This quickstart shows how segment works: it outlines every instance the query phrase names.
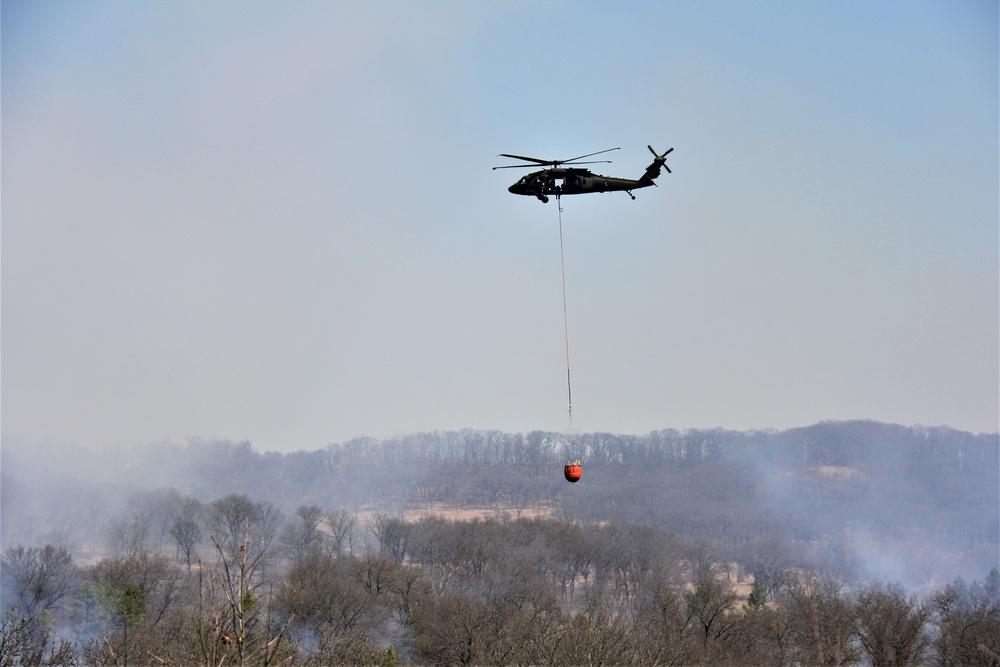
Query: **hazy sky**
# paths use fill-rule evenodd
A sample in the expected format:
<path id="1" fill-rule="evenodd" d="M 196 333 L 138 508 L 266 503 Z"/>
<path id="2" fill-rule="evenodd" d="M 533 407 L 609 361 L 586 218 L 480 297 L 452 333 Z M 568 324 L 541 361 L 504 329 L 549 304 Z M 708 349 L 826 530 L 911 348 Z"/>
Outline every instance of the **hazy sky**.
<path id="1" fill-rule="evenodd" d="M 563 198 L 575 430 L 641 433 L 663 428 L 786 428 L 828 419 L 862 418 L 993 432 L 1000 428 L 1000 316 L 998 8 L 996 1 L 872 2 L 44 2 L 5 0 L 2 5 L 2 431 L 7 440 L 123 444 L 198 437 L 249 440 L 260 450 L 315 449 L 352 438 L 445 429 L 568 430 L 558 208 L 505 190 L 523 172 L 492 169 L 502 151 L 558 159 L 620 145 L 599 173 L 637 178 L 652 159 L 646 147 L 675 148 L 657 189 Z"/>

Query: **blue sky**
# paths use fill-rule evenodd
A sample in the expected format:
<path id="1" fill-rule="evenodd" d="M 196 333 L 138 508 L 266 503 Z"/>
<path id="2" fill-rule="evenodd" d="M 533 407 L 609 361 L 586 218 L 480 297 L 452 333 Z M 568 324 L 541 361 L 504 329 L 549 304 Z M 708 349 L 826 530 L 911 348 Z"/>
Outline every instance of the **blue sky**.
<path id="1" fill-rule="evenodd" d="M 204 438 L 248 439 L 263 450 L 313 449 L 352 438 L 465 427 L 517 431 L 568 429 L 557 207 L 505 191 L 520 172 L 491 170 L 502 151 L 558 159 L 620 145 L 601 173 L 638 178 L 651 159 L 646 147 L 675 148 L 657 189 L 563 199 L 575 430 L 642 433 L 661 428 L 786 428 L 828 419 L 865 418 L 990 432 L 1000 429 L 998 14 L 996 2 L 776 3 L 709 2 L 39 3 L 14 1 L 2 5 L 2 429 L 6 441 L 54 441 L 96 445 Z"/>

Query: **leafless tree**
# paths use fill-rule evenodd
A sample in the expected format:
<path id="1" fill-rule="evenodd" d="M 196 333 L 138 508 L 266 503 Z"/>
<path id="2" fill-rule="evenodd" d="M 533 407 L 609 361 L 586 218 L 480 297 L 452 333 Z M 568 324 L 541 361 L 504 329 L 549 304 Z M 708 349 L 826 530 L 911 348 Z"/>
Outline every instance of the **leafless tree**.
<path id="1" fill-rule="evenodd" d="M 391 560 L 397 564 L 401 564 L 406 556 L 409 540 L 410 526 L 400 519 L 383 513 L 376 513 L 370 523 L 370 529 L 377 541 L 379 554 Z"/>
<path id="2" fill-rule="evenodd" d="M 212 581 L 221 589 L 227 605 L 230 634 L 225 635 L 233 645 L 236 664 L 241 667 L 248 663 L 270 666 L 279 653 L 291 616 L 278 628 L 274 627 L 270 592 L 265 596 L 258 593 L 263 581 L 254 582 L 255 575 L 268 555 L 268 548 L 273 537 L 270 520 L 271 514 L 266 506 L 245 517 L 245 528 L 239 548 L 231 551 L 229 547 L 234 545 L 227 540 L 235 536 L 214 534 L 212 538 L 218 556 L 216 570 L 221 575 Z M 256 518 L 256 533 L 261 542 L 257 548 L 251 548 L 251 521 Z"/>
<path id="3" fill-rule="evenodd" d="M 791 617 L 790 653 L 793 659 L 803 664 L 840 666 L 854 664 L 862 657 L 853 640 L 856 625 L 853 610 L 842 592 L 842 584 L 835 579 L 807 576 L 805 582 L 791 590 L 786 601 Z"/>
<path id="4" fill-rule="evenodd" d="M 932 597 L 931 606 L 934 619 L 939 631 L 935 640 L 935 646 L 939 663 L 943 665 L 964 665 L 982 667 L 1000 667 L 1000 609 L 1000 593 L 989 585 L 978 582 L 970 584 L 960 580 L 947 586 Z"/>
<path id="5" fill-rule="evenodd" d="M 570 665 L 611 665 L 634 664 L 636 660 L 635 650 L 636 646 L 635 628 L 631 620 L 631 615 L 626 607 L 615 603 L 611 597 L 600 597 L 594 594 L 588 600 L 584 610 L 576 614 L 568 626 L 567 635 L 562 647 L 560 663 Z"/>
<path id="6" fill-rule="evenodd" d="M 323 514 L 322 520 L 329 530 L 334 554 L 338 555 L 344 553 L 353 554 L 353 532 L 357 517 L 343 509 Z"/>
<path id="7" fill-rule="evenodd" d="M 412 614 L 413 640 L 413 650 L 417 657 L 435 664 L 462 665 L 476 665 L 484 663 L 484 629 L 488 621 L 488 607 L 486 603 L 458 593 L 446 593 L 430 597 L 414 609 Z"/>
<path id="8" fill-rule="evenodd" d="M 696 569 L 693 584 L 694 588 L 685 595 L 687 619 L 687 623 L 694 628 L 706 647 L 712 642 L 725 640 L 737 621 L 737 615 L 730 612 L 736 609 L 739 599 L 729 583 L 717 574 L 715 568 L 702 566 Z"/>
<path id="9" fill-rule="evenodd" d="M 142 517 L 127 516 L 113 520 L 107 528 L 107 549 L 109 554 L 114 557 L 133 558 L 148 551 L 148 544 L 149 526 Z"/>
<path id="10" fill-rule="evenodd" d="M 8 608 L 0 621 L 0 664 L 4 667 L 19 665 L 42 667 L 56 667 L 75 664 L 76 652 L 72 643 L 63 639 L 56 639 L 52 636 L 51 629 L 37 617 L 21 615 L 12 608 Z"/>
<path id="11" fill-rule="evenodd" d="M 325 548 L 326 536 L 320 528 L 323 515 L 322 510 L 314 505 L 310 506 L 302 505 L 297 508 L 296 513 L 299 521 L 286 524 L 281 536 L 281 546 L 284 553 L 292 562 L 297 562 L 322 552 Z"/>
<path id="12" fill-rule="evenodd" d="M 381 615 L 376 594 L 370 592 L 388 585 L 388 575 L 372 573 L 351 572 L 353 565 L 349 559 L 320 554 L 292 565 L 276 595 L 276 606 L 287 615 L 294 618 L 293 630 L 306 633 L 314 642 L 326 642 L 331 645 L 356 638 L 363 638 L 380 623 Z M 372 588 L 365 591 L 365 578 Z"/>
<path id="13" fill-rule="evenodd" d="M 918 665 L 930 644 L 930 638 L 925 628 L 929 615 L 929 609 L 913 595 L 908 596 L 900 585 L 878 583 L 861 589 L 857 594 L 855 605 L 855 613 L 858 625 L 857 636 L 873 667 L 902 667 Z"/>
<path id="14" fill-rule="evenodd" d="M 205 520 L 211 542 L 222 561 L 231 565 L 230 573 L 235 577 L 241 567 L 246 584 L 252 589 L 260 584 L 259 570 L 264 567 L 273 556 L 270 549 L 281 520 L 281 514 L 270 502 L 254 502 L 244 494 L 230 494 L 211 503 L 205 509 Z"/>
<path id="15" fill-rule="evenodd" d="M 48 545 L 38 548 L 19 546 L 5 549 L 0 562 L 4 600 L 14 606 L 28 616 L 32 616 L 43 610 L 51 610 L 75 590 L 77 574 L 70 552 L 66 548 Z"/>
<path id="16" fill-rule="evenodd" d="M 176 542 L 178 554 L 183 554 L 189 573 L 192 565 L 195 547 L 200 542 L 202 535 L 200 516 L 202 509 L 201 503 L 197 499 L 191 498 L 185 498 L 175 512 L 171 520 L 170 533 Z"/>
<path id="17" fill-rule="evenodd" d="M 768 598 L 773 599 L 777 596 L 779 589 L 787 583 L 785 573 L 787 567 L 788 559 L 781 545 L 773 542 L 767 542 L 752 548 L 746 565 L 748 570 L 753 576 L 755 582 L 762 588 L 764 593 Z"/>

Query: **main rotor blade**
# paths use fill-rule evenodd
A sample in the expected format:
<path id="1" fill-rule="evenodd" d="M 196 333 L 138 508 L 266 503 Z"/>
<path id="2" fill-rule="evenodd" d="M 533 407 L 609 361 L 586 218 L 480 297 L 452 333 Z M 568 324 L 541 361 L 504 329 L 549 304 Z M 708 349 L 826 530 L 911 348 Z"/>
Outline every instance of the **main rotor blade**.
<path id="1" fill-rule="evenodd" d="M 620 147 L 616 147 L 592 153 L 583 155 L 565 160 L 559 161 L 560 164 L 563 163 L 573 162 L 580 159 L 597 155 L 616 150 L 620 150 Z"/>
<path id="2" fill-rule="evenodd" d="M 532 157 L 521 156 L 512 154 L 499 154 L 499 156 L 528 161 L 538 164 L 557 164 L 561 161 L 548 160 L 544 160 Z"/>
<path id="3" fill-rule="evenodd" d="M 559 163 L 548 162 L 536 164 L 528 164 L 512 165 L 496 166 L 492 168 L 493 170 L 507 168 L 537 168 L 540 164 L 550 168 L 560 168 L 560 165 L 568 165 L 564 168 L 570 168 L 581 165 L 604 163 L 611 163 L 611 160 L 602 160 L 600 161 L 590 161 L 566 163 L 567 162 L 557 162 Z"/>
<path id="4" fill-rule="evenodd" d="M 494 170 L 498 169 L 513 168 L 538 168 L 540 164 L 515 164 L 517 165 L 513 165 L 495 166 L 491 168 Z M 547 166 L 550 164 L 548 163 L 540 163 Z"/>
<path id="5" fill-rule="evenodd" d="M 616 150 L 620 150 L 620 147 L 617 147 L 579 156 L 564 160 L 546 160 L 538 158 L 513 154 L 499 154 L 499 156 L 531 162 L 536 164 L 557 166 L 557 165 L 570 163 L 585 164 L 590 164 L 600 162 L 611 162 L 609 161 L 595 161 L 582 163 L 577 161 L 593 156 Z"/>

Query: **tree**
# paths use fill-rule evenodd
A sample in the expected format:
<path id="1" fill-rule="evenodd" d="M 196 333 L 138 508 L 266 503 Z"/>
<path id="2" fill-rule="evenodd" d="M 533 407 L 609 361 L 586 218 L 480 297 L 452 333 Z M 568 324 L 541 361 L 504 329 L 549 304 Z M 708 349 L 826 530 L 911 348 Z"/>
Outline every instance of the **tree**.
<path id="1" fill-rule="evenodd" d="M 242 571 L 244 584 L 252 588 L 260 584 L 258 572 L 271 558 L 270 546 L 274 539 L 281 519 L 281 514 L 270 502 L 252 502 L 245 494 L 230 494 L 209 504 L 205 512 L 205 520 L 210 539 L 222 563 L 227 564 L 227 572 L 234 577 Z M 232 589 L 237 585 L 235 579 L 230 582 Z"/>
<path id="2" fill-rule="evenodd" d="M 755 636 L 756 640 L 753 650 L 758 665 L 782 665 L 795 664 L 791 658 L 794 621 L 786 604 L 765 604 L 755 609 L 748 605 L 744 616 L 749 632 Z"/>
<path id="3" fill-rule="evenodd" d="M 188 571 L 190 572 L 193 560 L 194 549 L 202 537 L 202 532 L 199 517 L 202 509 L 200 501 L 194 498 L 185 498 L 172 516 L 169 532 L 176 542 L 178 554 L 183 554 Z"/>
<path id="4" fill-rule="evenodd" d="M 686 598 L 687 621 L 699 637 L 706 652 L 713 648 L 713 644 L 725 642 L 738 622 L 738 616 L 732 612 L 737 604 L 738 598 L 728 585 L 721 581 L 704 579 L 695 583 L 695 589 L 687 593 Z"/>
<path id="5" fill-rule="evenodd" d="M 19 665 L 43 667 L 53 667 L 75 664 L 75 652 L 73 644 L 63 639 L 56 641 L 52 638 L 51 627 L 40 617 L 21 615 L 12 608 L 8 608 L 0 621 L 0 664 L 4 667 Z"/>
<path id="6" fill-rule="evenodd" d="M 352 559 L 336 558 L 330 554 L 317 554 L 292 565 L 276 595 L 275 606 L 289 618 L 294 618 L 292 628 L 308 637 L 312 641 L 331 647 L 339 643 L 366 639 L 369 633 L 378 626 L 384 614 L 380 607 L 376 589 L 388 585 L 388 578 L 382 573 L 366 572 L 363 566 L 352 572 Z M 385 579 L 381 584 L 376 581 L 380 576 Z M 389 562 L 375 557 L 382 564 Z"/>
<path id="7" fill-rule="evenodd" d="M 416 655 L 434 664 L 461 665 L 476 665 L 484 663 L 484 628 L 487 622 L 488 612 L 486 603 L 458 593 L 446 593 L 430 597 L 414 608 L 411 618 L 413 637 L 413 650 Z"/>
<path id="8" fill-rule="evenodd" d="M 858 624 L 857 637 L 874 667 L 900 667 L 918 664 L 930 643 L 930 639 L 925 629 L 930 610 L 914 596 L 908 596 L 899 584 L 875 584 L 859 590 L 855 603 L 855 612 Z"/>
<path id="9" fill-rule="evenodd" d="M 753 610 L 760 610 L 766 604 L 767 598 L 767 594 L 764 589 L 764 588 L 758 581 L 754 581 L 751 591 L 748 597 L 748 607 Z"/>
<path id="10" fill-rule="evenodd" d="M 781 547 L 775 544 L 759 545 L 753 549 L 747 563 L 747 570 L 753 575 L 755 584 L 761 588 L 765 597 L 774 598 L 785 581 L 785 570 L 786 558 Z"/>
<path id="11" fill-rule="evenodd" d="M 254 505 L 243 497 L 232 497 L 230 502 L 215 509 L 219 510 L 217 531 L 211 536 L 218 556 L 216 585 L 220 583 L 228 608 L 231 634 L 224 635 L 234 647 L 238 666 L 243 667 L 248 661 L 266 666 L 275 658 L 290 619 L 272 637 L 270 595 L 267 600 L 266 615 L 260 597 L 256 592 L 262 582 L 255 582 L 255 576 L 268 555 L 268 548 L 273 538 L 277 514 L 268 504 Z M 229 532 L 238 520 L 244 521 L 244 531 L 236 547 L 238 535 Z M 255 547 L 251 547 L 251 524 L 255 529 L 254 533 L 260 541 Z M 264 625 L 262 635 L 260 624 Z"/>
<path id="12" fill-rule="evenodd" d="M 70 552 L 66 548 L 47 545 L 40 548 L 26 547 L 18 545 L 5 550 L 0 561 L 0 570 L 5 604 L 12 604 L 29 617 L 41 611 L 53 609 L 74 590 L 76 582 L 76 572 Z"/>
<path id="13" fill-rule="evenodd" d="M 347 512 L 348 511 L 342 509 L 337 511 L 328 513 L 323 516 L 323 520 L 325 524 L 331 532 L 330 538 L 332 542 L 333 553 L 338 555 L 342 553 L 346 550 L 348 554 L 353 554 L 353 530 L 357 520 L 356 516 Z"/>
<path id="14" fill-rule="evenodd" d="M 88 574 L 91 581 L 107 581 L 119 594 L 134 586 L 144 595 L 146 609 L 144 615 L 149 625 L 155 625 L 163 618 L 174 603 L 181 574 L 171 563 L 167 556 L 144 553 L 130 558 L 106 558 L 97 563 Z"/>
<path id="15" fill-rule="evenodd" d="M 694 626 L 706 647 L 711 641 L 723 639 L 735 624 L 735 616 L 729 613 L 737 606 L 739 599 L 728 582 L 721 580 L 713 566 L 697 568 L 695 572 L 694 589 L 686 594 L 687 621 Z"/>
<path id="16" fill-rule="evenodd" d="M 178 512 L 178 506 L 182 506 L 188 499 L 182 498 L 178 491 L 172 488 L 167 489 L 162 488 L 132 493 L 127 500 L 128 514 L 129 519 L 144 526 L 147 534 L 149 546 L 155 551 L 162 550 L 164 542 L 169 533 L 174 518 Z"/>
<path id="17" fill-rule="evenodd" d="M 299 562 L 311 556 L 319 554 L 325 547 L 326 537 L 319 527 L 323 517 L 322 509 L 314 505 L 310 506 L 301 505 L 296 509 L 296 516 L 301 520 L 297 523 L 289 523 L 283 531 L 281 540 L 283 551 L 288 558 L 294 562 Z"/>
<path id="18" fill-rule="evenodd" d="M 703 644 L 692 635 L 687 621 L 684 601 L 678 595 L 674 587 L 662 581 L 645 590 L 636 611 L 637 661 L 644 664 L 684 665 L 697 664 L 694 656 L 704 653 Z"/>
<path id="19" fill-rule="evenodd" d="M 789 610 L 790 619 L 788 652 L 794 661 L 809 665 L 847 665 L 855 663 L 861 657 L 852 640 L 856 628 L 853 610 L 843 595 L 841 583 L 832 579 L 818 579 L 810 577 L 804 584 L 791 590 L 785 603 Z"/>
<path id="20" fill-rule="evenodd" d="M 564 664 L 577 665 L 620 665 L 635 663 L 634 656 L 635 635 L 627 609 L 610 604 L 609 600 L 602 600 L 593 595 L 588 601 L 585 610 L 576 614 L 569 626 L 562 653 Z"/>
<path id="21" fill-rule="evenodd" d="M 406 554 L 409 540 L 410 526 L 400 519 L 381 513 L 376 513 L 372 519 L 370 525 L 371 531 L 378 541 L 379 554 L 391 560 L 397 565 L 402 563 Z"/>
<path id="22" fill-rule="evenodd" d="M 78 627 L 84 635 L 92 635 L 91 639 L 84 642 L 84 660 L 90 662 L 118 664 L 120 657 L 128 665 L 131 644 L 129 636 L 131 630 L 142 628 L 147 620 L 147 595 L 138 584 L 120 582 L 108 577 L 97 579 L 88 579 L 81 584 L 76 596 L 78 608 Z"/>
<path id="23" fill-rule="evenodd" d="M 123 631 L 124 659 L 125 665 L 128 666 L 129 649 L 128 632 L 130 627 L 141 627 L 145 621 L 147 603 L 145 594 L 140 587 L 135 584 L 128 584 L 119 596 L 116 612 L 121 619 Z"/>
<path id="24" fill-rule="evenodd" d="M 935 646 L 940 664 L 997 667 L 1000 663 L 1000 609 L 1000 590 L 994 587 L 996 568 L 985 583 L 976 582 L 970 585 L 960 579 L 935 594 L 930 603 L 933 616 L 939 631 L 935 640 Z"/>

